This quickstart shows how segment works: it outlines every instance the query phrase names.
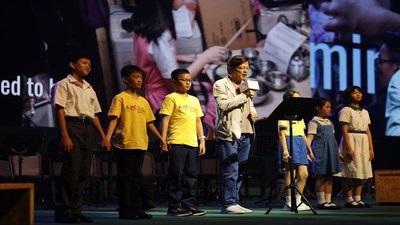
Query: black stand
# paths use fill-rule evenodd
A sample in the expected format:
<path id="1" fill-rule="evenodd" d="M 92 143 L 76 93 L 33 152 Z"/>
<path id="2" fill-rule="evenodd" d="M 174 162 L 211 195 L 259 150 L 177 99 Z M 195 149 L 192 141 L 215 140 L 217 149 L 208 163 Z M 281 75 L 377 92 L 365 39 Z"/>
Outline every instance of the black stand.
<path id="1" fill-rule="evenodd" d="M 279 167 L 277 157 L 277 140 L 278 136 L 276 130 L 276 121 L 269 120 L 265 118 L 257 120 L 255 124 L 255 129 L 256 133 L 255 140 L 255 157 L 261 156 L 265 156 L 272 157 L 273 165 L 273 173 L 272 178 L 270 182 L 270 188 L 268 196 L 253 203 L 255 204 L 260 204 L 264 202 L 269 201 L 268 202 L 275 198 L 279 193 L 277 189 L 277 183 L 280 176 L 279 171 Z"/>
<path id="2" fill-rule="evenodd" d="M 113 172 L 114 154 L 114 150 L 106 151 L 107 150 L 98 149 L 100 150 L 95 150 L 94 153 L 93 157 L 97 157 L 95 161 L 98 166 L 98 168 L 95 164 L 96 170 L 100 168 L 100 173 L 101 179 L 104 183 L 104 200 L 100 201 L 102 203 L 100 204 L 95 204 L 93 203 L 90 204 L 96 206 L 97 205 L 102 205 L 102 206 L 108 203 L 113 203 L 113 199 L 115 199 L 115 196 L 113 196 L 112 183 L 113 185 Z M 89 203 L 87 202 L 85 203 L 89 204 L 91 203 Z M 98 172 L 95 173 L 98 174 Z"/>
<path id="3" fill-rule="evenodd" d="M 40 150 L 40 154 L 42 158 L 42 159 L 47 157 L 44 152 L 43 149 L 43 144 L 45 141 L 46 134 L 43 127 L 39 127 L 36 123 L 32 121 L 31 117 L 25 113 L 24 112 L 23 116 L 25 120 L 24 121 L 23 126 L 28 127 L 33 127 L 39 129 L 40 129 L 41 135 L 41 139 L 39 145 L 41 146 Z M 43 207 L 45 203 L 44 189 L 43 191 L 43 188 L 44 180 L 43 171 L 41 171 L 40 185 L 41 191 L 41 198 L 40 200 L 42 204 Z M 43 168 L 43 159 L 41 163 L 41 168 Z M 20 167 L 19 170 L 20 172 L 22 169 L 22 167 Z M 22 158 L 23 157 L 19 158 L 22 159 Z"/>
<path id="4" fill-rule="evenodd" d="M 274 166 L 274 170 L 273 177 L 270 183 L 270 188 L 269 192 L 268 197 L 261 199 L 253 203 L 256 204 L 260 204 L 267 201 L 271 201 L 279 197 L 280 192 L 278 193 L 278 184 L 279 179 L 280 181 L 279 166 L 277 160 L 277 156 L 273 156 Z"/>
<path id="5" fill-rule="evenodd" d="M 115 159 L 114 158 L 114 150 L 109 150 L 111 151 L 106 151 L 107 155 L 107 177 L 108 178 L 107 189 L 105 199 L 105 203 L 112 203 L 115 198 L 115 196 L 113 196 L 112 184 L 113 182 L 113 163 Z M 102 171 L 102 173 L 103 175 L 105 171 Z M 103 152 L 106 150 L 102 150 Z M 102 170 L 104 169 L 102 166 Z M 102 161 L 101 163 L 103 163 Z"/>
<path id="6" fill-rule="evenodd" d="M 23 156 L 28 156 L 35 155 L 39 146 L 42 142 L 42 134 L 9 134 L 4 137 L 4 140 L 1 146 L 2 152 L 1 157 L 13 155 L 18 155 L 18 178 L 19 182 L 22 182 L 22 172 Z"/>
<path id="7" fill-rule="evenodd" d="M 199 161 L 200 165 L 199 166 L 200 170 L 198 175 L 200 180 L 204 183 L 203 191 L 204 191 L 203 201 L 198 203 L 205 204 L 211 201 L 218 202 L 219 198 L 219 153 L 218 155 L 219 149 L 219 145 L 217 140 L 206 140 L 205 143 L 207 151 L 205 155 L 199 157 Z M 205 165 L 202 162 L 202 160 L 214 160 L 215 164 L 212 166 L 211 164 Z M 205 166 L 209 166 L 215 170 L 213 171 L 209 171 L 205 174 L 202 173 Z M 213 191 L 212 184 L 213 179 L 215 182 L 215 191 Z"/>
<path id="8" fill-rule="evenodd" d="M 290 142 L 290 147 L 289 151 L 291 156 L 293 156 L 293 143 L 292 124 L 294 120 L 300 121 L 301 120 L 310 117 L 312 114 L 312 110 L 316 104 L 317 99 L 295 97 L 293 98 L 287 98 L 273 111 L 268 119 L 273 120 L 289 120 Z M 313 213 L 317 214 L 309 202 L 299 190 L 295 183 L 293 162 L 293 158 L 289 156 L 290 181 L 290 185 L 285 187 L 285 188 L 279 195 L 276 199 L 270 203 L 273 203 L 283 195 L 290 189 L 291 197 L 291 211 L 297 213 L 298 213 L 298 206 L 304 203 L 309 206 Z M 295 196 L 296 192 L 301 195 L 301 204 L 297 205 Z M 264 213 L 267 214 L 272 210 L 272 206 Z"/>

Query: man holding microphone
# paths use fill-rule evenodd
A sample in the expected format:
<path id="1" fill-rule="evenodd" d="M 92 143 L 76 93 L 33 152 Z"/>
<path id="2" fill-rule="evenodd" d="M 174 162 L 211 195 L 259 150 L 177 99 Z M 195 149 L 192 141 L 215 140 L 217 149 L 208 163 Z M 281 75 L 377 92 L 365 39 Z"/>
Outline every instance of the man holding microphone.
<path id="1" fill-rule="evenodd" d="M 215 82 L 213 88 L 213 94 L 216 100 L 217 112 L 215 131 L 219 146 L 222 182 L 220 186 L 221 193 L 221 205 L 222 203 L 221 213 L 228 214 L 239 214 L 250 213 L 253 211 L 239 205 L 239 196 L 241 184 L 253 137 L 255 132 L 253 124 L 257 120 L 258 116 L 252 100 L 258 85 L 247 81 L 249 66 L 249 59 L 243 55 L 234 55 L 227 63 L 228 76 Z"/>

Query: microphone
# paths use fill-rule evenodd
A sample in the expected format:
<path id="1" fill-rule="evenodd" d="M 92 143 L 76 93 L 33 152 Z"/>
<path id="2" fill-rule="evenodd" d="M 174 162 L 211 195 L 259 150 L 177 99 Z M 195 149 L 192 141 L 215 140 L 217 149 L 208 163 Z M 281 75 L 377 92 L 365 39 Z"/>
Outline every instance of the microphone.
<path id="1" fill-rule="evenodd" d="M 239 87 L 240 91 L 243 92 L 247 91 L 248 90 L 252 90 L 256 91 L 260 89 L 259 86 L 259 85 L 258 81 L 252 80 L 243 80 Z"/>
<path id="2" fill-rule="evenodd" d="M 260 89 L 259 86 L 259 85 L 258 81 L 247 79 L 248 80 L 243 80 L 239 87 L 241 93 L 246 92 L 244 91 L 251 90 L 256 91 Z M 250 98 L 253 99 L 253 96 Z"/>

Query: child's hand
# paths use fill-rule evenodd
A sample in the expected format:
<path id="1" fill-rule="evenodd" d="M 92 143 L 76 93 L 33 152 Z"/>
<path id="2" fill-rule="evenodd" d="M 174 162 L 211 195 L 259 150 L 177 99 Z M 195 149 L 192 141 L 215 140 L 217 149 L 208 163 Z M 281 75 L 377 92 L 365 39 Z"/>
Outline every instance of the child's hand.
<path id="1" fill-rule="evenodd" d="M 71 140 L 69 136 L 65 136 L 67 137 L 62 137 L 61 140 L 61 145 L 63 149 L 67 152 L 70 152 L 72 150 L 73 146 L 72 140 Z"/>
<path id="2" fill-rule="evenodd" d="M 351 160 L 354 160 L 355 156 L 355 154 L 353 150 L 351 149 L 347 149 L 346 154 L 347 158 Z"/>
<path id="3" fill-rule="evenodd" d="M 374 153 L 373 149 L 371 150 L 370 148 L 369 155 L 369 159 L 371 162 L 374 158 Z"/>
<path id="4" fill-rule="evenodd" d="M 163 153 L 167 153 L 169 149 L 170 146 L 164 141 L 163 141 L 160 146 L 162 154 Z"/>
<path id="5" fill-rule="evenodd" d="M 206 64 L 211 63 L 218 63 L 222 61 L 229 49 L 226 48 L 221 46 L 212 46 L 204 51 L 203 53 L 199 54 L 198 53 L 197 59 L 200 60 Z"/>
<path id="6" fill-rule="evenodd" d="M 201 138 L 200 140 L 198 152 L 198 155 L 204 155 L 206 151 L 205 145 L 205 141 L 204 138 Z"/>
<path id="7" fill-rule="evenodd" d="M 307 156 L 307 157 L 310 162 L 314 160 L 315 157 L 314 156 L 313 152 L 310 152 Z"/>
<path id="8" fill-rule="evenodd" d="M 288 151 L 284 151 L 283 154 L 283 160 L 286 164 L 287 163 L 290 157 L 290 156 Z"/>
<path id="9" fill-rule="evenodd" d="M 340 161 L 343 162 L 344 162 L 344 156 L 342 152 L 343 151 L 339 151 L 338 153 Z"/>
<path id="10" fill-rule="evenodd" d="M 110 141 L 106 138 L 102 140 L 100 144 L 100 146 L 102 149 L 106 149 L 106 151 L 110 151 L 111 150 L 111 146 Z"/>

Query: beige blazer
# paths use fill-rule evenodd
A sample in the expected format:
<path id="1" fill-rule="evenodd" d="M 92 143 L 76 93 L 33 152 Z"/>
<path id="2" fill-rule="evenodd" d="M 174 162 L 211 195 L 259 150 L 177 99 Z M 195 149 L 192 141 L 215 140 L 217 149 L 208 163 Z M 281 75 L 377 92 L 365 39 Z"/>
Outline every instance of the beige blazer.
<path id="1" fill-rule="evenodd" d="M 251 98 L 247 98 L 245 94 L 236 94 L 235 88 L 227 76 L 215 82 L 213 86 L 213 94 L 215 98 L 216 102 L 216 110 L 217 112 L 215 124 L 215 132 L 218 139 L 223 140 L 230 141 L 234 141 L 239 139 L 241 135 L 242 112 L 242 107 L 248 107 L 248 104 L 250 104 L 250 112 L 256 112 L 254 105 Z"/>

